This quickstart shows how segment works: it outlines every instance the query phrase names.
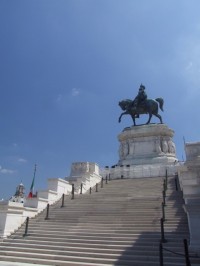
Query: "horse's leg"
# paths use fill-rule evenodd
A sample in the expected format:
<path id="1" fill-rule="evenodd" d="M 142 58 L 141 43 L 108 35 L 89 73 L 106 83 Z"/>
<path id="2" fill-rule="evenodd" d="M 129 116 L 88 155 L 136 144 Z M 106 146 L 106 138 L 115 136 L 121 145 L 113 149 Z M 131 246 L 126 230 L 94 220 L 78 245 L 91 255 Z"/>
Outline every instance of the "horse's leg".
<path id="1" fill-rule="evenodd" d="M 155 108 L 152 113 L 152 114 L 158 118 L 159 118 L 161 125 L 163 123 L 161 115 L 158 114 L 158 103 L 156 103 Z"/>
<path id="2" fill-rule="evenodd" d="M 152 114 L 153 113 L 149 112 L 149 118 L 147 122 L 145 123 L 148 124 L 149 124 L 151 120 L 152 116 Z"/>
<path id="3" fill-rule="evenodd" d="M 159 118 L 161 124 L 163 124 L 162 118 L 161 115 L 157 114 L 154 114 L 155 116 Z"/>
<path id="4" fill-rule="evenodd" d="M 123 112 L 120 116 L 118 120 L 119 124 L 121 121 L 121 119 L 123 115 L 128 114 L 127 111 L 125 112 Z"/>
<path id="5" fill-rule="evenodd" d="M 135 119 L 135 115 L 131 115 L 134 125 L 135 126 L 136 126 Z"/>
<path id="6" fill-rule="evenodd" d="M 121 120 L 121 119 L 124 113 L 122 113 L 119 118 L 118 121 L 120 124 Z"/>

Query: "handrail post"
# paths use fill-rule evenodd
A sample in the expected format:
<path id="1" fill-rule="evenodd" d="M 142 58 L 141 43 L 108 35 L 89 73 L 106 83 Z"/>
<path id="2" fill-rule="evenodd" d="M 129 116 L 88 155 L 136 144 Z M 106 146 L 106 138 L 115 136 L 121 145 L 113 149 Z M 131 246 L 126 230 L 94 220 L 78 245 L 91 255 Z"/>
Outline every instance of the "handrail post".
<path id="1" fill-rule="evenodd" d="M 184 239 L 183 242 L 184 242 L 184 246 L 185 256 L 186 266 L 191 266 L 190 259 L 189 260 L 189 255 L 188 246 L 187 239 Z"/>
<path id="2" fill-rule="evenodd" d="M 163 246 L 161 242 L 160 241 L 159 248 L 159 254 L 160 266 L 164 266 L 163 261 Z"/>
<path id="3" fill-rule="evenodd" d="M 106 184 L 108 184 L 108 176 L 106 174 Z"/>
<path id="4" fill-rule="evenodd" d="M 161 229 L 161 241 L 162 243 L 166 243 L 168 241 L 165 239 L 164 232 L 164 223 L 163 218 L 160 219 Z"/>
<path id="5" fill-rule="evenodd" d="M 98 183 L 96 183 L 96 192 L 98 192 Z"/>
<path id="6" fill-rule="evenodd" d="M 165 206 L 163 202 L 162 203 L 162 216 L 164 222 L 165 220 Z"/>
<path id="7" fill-rule="evenodd" d="M 164 189 L 162 193 L 163 193 L 163 203 L 165 207 L 166 205 L 166 194 Z"/>
<path id="8" fill-rule="evenodd" d="M 80 190 L 80 194 L 82 194 L 82 192 L 83 184 L 81 182 Z"/>
<path id="9" fill-rule="evenodd" d="M 62 201 L 61 208 L 64 207 L 64 192 L 62 196 Z"/>
<path id="10" fill-rule="evenodd" d="M 26 236 L 28 236 L 28 229 L 29 221 L 29 217 L 27 217 L 26 220 L 25 233 L 23 234 L 24 238 Z"/>
<path id="11" fill-rule="evenodd" d="M 90 195 L 92 192 L 92 188 L 90 186 Z"/>
<path id="12" fill-rule="evenodd" d="M 74 199 L 74 184 L 72 184 L 72 195 L 71 199 Z"/>
<path id="13" fill-rule="evenodd" d="M 176 191 L 178 191 L 178 187 L 177 174 L 175 177 L 175 185 Z"/>
<path id="14" fill-rule="evenodd" d="M 166 190 L 168 187 L 168 172 L 166 168 L 166 174 L 165 179 L 166 177 L 165 181 L 166 179 Z"/>
<path id="15" fill-rule="evenodd" d="M 47 205 L 47 208 L 45 220 L 48 220 L 49 218 L 49 202 Z"/>
<path id="16" fill-rule="evenodd" d="M 166 179 L 164 179 L 163 184 L 163 190 L 166 191 L 167 189 L 166 183 Z"/>
<path id="17" fill-rule="evenodd" d="M 103 178 L 102 176 L 101 183 L 101 188 L 103 188 Z"/>

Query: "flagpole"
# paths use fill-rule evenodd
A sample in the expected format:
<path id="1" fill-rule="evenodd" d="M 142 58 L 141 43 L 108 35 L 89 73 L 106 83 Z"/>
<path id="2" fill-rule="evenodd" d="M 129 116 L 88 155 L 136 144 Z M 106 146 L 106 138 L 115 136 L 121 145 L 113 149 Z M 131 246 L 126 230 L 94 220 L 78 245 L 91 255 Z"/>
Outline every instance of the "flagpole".
<path id="1" fill-rule="evenodd" d="M 34 173 L 32 183 L 30 188 L 30 192 L 29 193 L 28 198 L 32 198 L 33 196 L 33 192 L 35 179 L 36 173 L 36 166 L 37 166 L 35 163 Z"/>
<path id="2" fill-rule="evenodd" d="M 35 180 L 36 170 L 37 165 L 35 163 L 34 174 L 34 178 Z"/>

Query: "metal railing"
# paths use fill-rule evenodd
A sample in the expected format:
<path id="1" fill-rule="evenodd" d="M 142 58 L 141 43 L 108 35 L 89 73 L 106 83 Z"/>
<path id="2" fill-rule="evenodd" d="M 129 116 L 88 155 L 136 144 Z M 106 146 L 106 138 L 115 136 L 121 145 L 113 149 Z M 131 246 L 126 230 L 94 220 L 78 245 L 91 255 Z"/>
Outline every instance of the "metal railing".
<path id="1" fill-rule="evenodd" d="M 29 222 L 30 217 L 27 217 L 25 221 L 25 231 L 23 235 L 23 237 L 29 236 L 31 234 L 28 234 Z M 104 186 L 104 178 L 102 177 L 100 182 L 95 184 L 95 190 L 97 193 L 100 184 L 102 189 Z M 46 209 L 46 214 L 44 220 L 48 220 L 50 219 L 49 216 L 50 210 L 50 206 L 49 202 L 44 210 L 45 211 Z M 72 200 L 76 199 L 75 198 L 75 186 L 76 185 L 72 184 L 71 199 Z M 61 199 L 61 204 L 60 208 L 61 208 L 65 207 L 65 195 L 63 192 Z M 108 179 L 110 182 L 110 174 L 107 176 L 106 174 L 105 180 L 105 184 L 108 184 Z M 80 188 L 80 194 L 83 194 L 83 183 L 81 183 Z M 89 194 L 92 194 L 92 187 L 90 187 L 89 190 Z"/>
<path id="2" fill-rule="evenodd" d="M 197 255 L 195 256 L 190 255 L 189 253 L 187 239 L 183 239 L 184 247 L 184 253 L 182 253 L 176 252 L 167 248 L 163 247 L 163 244 L 167 242 L 167 239 L 165 238 L 164 223 L 166 220 L 165 214 L 166 200 L 166 192 L 168 188 L 168 174 L 166 169 L 166 173 L 165 178 L 163 181 L 163 189 L 162 193 L 163 197 L 163 201 L 161 206 L 162 208 L 162 218 L 160 219 L 161 233 L 161 238 L 159 246 L 159 258 L 160 266 L 164 266 L 164 260 L 163 251 L 168 252 L 175 255 L 185 257 L 185 265 L 187 266 L 191 266 L 190 259 L 191 258 L 199 258 Z M 175 175 L 175 188 L 177 192 L 178 190 L 178 175 Z"/>
<path id="3" fill-rule="evenodd" d="M 175 252 L 169 249 L 163 247 L 162 241 L 161 243 L 160 241 L 159 248 L 159 256 L 160 266 L 164 266 L 164 260 L 163 251 L 165 251 L 172 254 L 183 257 L 185 257 L 185 265 L 187 266 L 191 266 L 190 258 L 197 258 L 197 256 L 190 256 L 189 253 L 187 239 L 183 239 L 184 247 L 184 253 Z"/>
<path id="4" fill-rule="evenodd" d="M 28 232 L 29 220 L 29 216 L 28 218 L 27 216 L 26 220 L 25 224 L 26 222 L 25 227 L 25 231 L 23 235 L 23 237 L 28 236 Z"/>

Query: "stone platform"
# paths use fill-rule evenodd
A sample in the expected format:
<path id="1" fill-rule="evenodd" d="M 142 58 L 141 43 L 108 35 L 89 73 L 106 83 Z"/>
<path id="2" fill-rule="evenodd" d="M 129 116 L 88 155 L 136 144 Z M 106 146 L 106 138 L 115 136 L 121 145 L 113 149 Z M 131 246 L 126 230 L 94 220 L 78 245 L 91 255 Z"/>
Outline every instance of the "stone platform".
<path id="1" fill-rule="evenodd" d="M 150 124 L 148 125 L 133 126 L 129 128 L 125 128 L 121 134 L 119 134 L 118 139 L 120 143 L 119 152 L 119 160 L 117 164 L 110 169 L 110 175 L 112 179 L 119 178 L 129 178 L 161 176 L 165 176 L 167 169 L 170 174 L 175 173 L 178 160 L 176 157 L 176 149 L 173 140 L 174 131 L 165 124 Z"/>

